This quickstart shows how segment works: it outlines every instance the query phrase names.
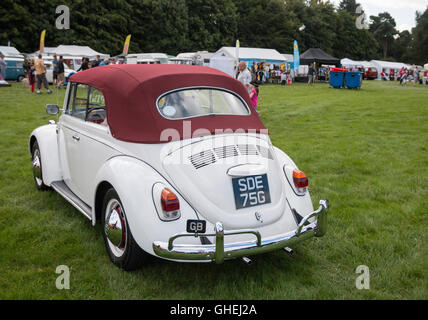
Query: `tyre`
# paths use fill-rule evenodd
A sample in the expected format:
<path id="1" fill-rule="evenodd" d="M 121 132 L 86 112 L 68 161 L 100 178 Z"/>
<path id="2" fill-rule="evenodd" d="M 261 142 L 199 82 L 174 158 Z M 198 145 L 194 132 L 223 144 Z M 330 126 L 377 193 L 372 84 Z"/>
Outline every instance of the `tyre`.
<path id="1" fill-rule="evenodd" d="M 101 215 L 102 228 L 102 232 L 107 252 L 112 262 L 117 266 L 127 271 L 131 271 L 140 268 L 146 260 L 149 255 L 141 249 L 135 241 L 128 224 L 124 208 L 118 195 L 114 188 L 110 188 L 106 193 L 104 197 Z"/>
<path id="2" fill-rule="evenodd" d="M 44 184 L 43 179 L 42 160 L 39 146 L 37 141 L 35 141 L 32 147 L 32 166 L 33 178 L 35 182 L 37 189 L 42 191 L 47 190 L 50 188 Z"/>
<path id="3" fill-rule="evenodd" d="M 22 81 L 24 78 L 24 76 L 20 75 L 17 79 L 18 82 L 22 82 Z"/>

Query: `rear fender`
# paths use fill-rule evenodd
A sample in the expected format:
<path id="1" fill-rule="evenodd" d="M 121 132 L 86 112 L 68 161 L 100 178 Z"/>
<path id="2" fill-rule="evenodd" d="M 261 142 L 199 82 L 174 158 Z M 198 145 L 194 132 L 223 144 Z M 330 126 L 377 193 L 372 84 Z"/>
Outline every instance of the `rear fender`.
<path id="1" fill-rule="evenodd" d="M 153 254 L 152 242 L 161 239 L 166 242 L 173 235 L 177 233 L 186 231 L 186 223 L 188 219 L 198 219 L 195 211 L 172 185 L 159 173 L 155 169 L 139 159 L 127 156 L 116 156 L 107 161 L 101 168 L 96 177 L 94 187 L 95 192 L 94 197 L 94 203 L 92 212 L 93 224 L 95 224 L 97 210 L 100 210 L 99 206 L 103 203 L 97 200 L 97 193 L 102 189 L 106 182 L 110 184 L 117 192 L 124 207 L 129 226 L 133 236 L 140 247 L 147 252 Z M 161 183 L 174 192 L 179 197 L 181 217 L 173 221 L 161 221 L 155 206 L 155 201 L 160 201 L 160 199 L 153 199 L 152 191 L 153 187 L 157 183 Z M 195 244 L 200 244 L 198 237 L 194 240 Z"/>

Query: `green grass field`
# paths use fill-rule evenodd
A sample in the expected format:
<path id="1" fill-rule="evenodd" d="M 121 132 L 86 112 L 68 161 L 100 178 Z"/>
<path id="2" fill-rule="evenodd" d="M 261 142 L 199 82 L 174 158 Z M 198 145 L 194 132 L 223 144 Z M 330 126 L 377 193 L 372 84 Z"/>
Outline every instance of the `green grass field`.
<path id="1" fill-rule="evenodd" d="M 33 181 L 27 143 L 31 130 L 55 118 L 45 113 L 45 103 L 57 103 L 57 94 L 36 96 L 16 83 L 11 88 L 0 88 L 0 299 L 428 299 L 428 86 L 402 87 L 394 83 L 365 81 L 361 90 L 332 89 L 326 84 L 316 84 L 313 88 L 300 83 L 289 87 L 270 85 L 260 87 L 261 118 L 270 131 L 273 144 L 284 150 L 308 175 L 312 199 L 315 206 L 320 198 L 329 197 L 331 201 L 327 236 L 298 244 L 295 248 L 296 254 L 292 256 L 280 251 L 254 257 L 253 264 L 247 267 L 241 260 L 228 261 L 222 265 L 208 264 L 181 264 L 154 259 L 139 271 L 128 273 L 120 270 L 111 263 L 106 253 L 99 226 L 94 228 L 89 221 L 54 191 L 38 192 Z M 55 285 L 57 265 L 70 266 L 70 290 L 58 290 Z M 361 264 L 370 268 L 370 290 L 356 290 L 356 269 Z M 62 104 L 63 89 L 58 100 Z"/>

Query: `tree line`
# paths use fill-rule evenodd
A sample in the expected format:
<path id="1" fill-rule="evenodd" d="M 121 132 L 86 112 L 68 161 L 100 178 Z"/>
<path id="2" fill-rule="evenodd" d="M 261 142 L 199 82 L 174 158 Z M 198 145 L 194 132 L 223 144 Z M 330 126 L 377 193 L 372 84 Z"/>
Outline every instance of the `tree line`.
<path id="1" fill-rule="evenodd" d="M 415 13 L 416 27 L 411 30 L 397 32 L 394 18 L 386 12 L 370 17 L 370 23 L 364 28 L 357 28 L 357 22 L 361 22 L 362 12 L 357 9 L 359 5 L 355 0 L 344 0 L 336 7 L 328 1 L 316 0 L 90 0 L 1 0 L 0 9 L 0 45 L 5 45 L 9 42 L 22 52 L 33 52 L 39 49 L 40 32 L 46 28 L 45 47 L 54 47 L 61 44 L 76 45 L 87 45 L 97 51 L 114 55 L 121 53 L 126 34 L 132 35 L 129 53 L 138 52 L 163 52 L 175 55 L 181 52 L 190 52 L 200 50 L 216 51 L 223 46 L 234 46 L 237 38 L 243 47 L 275 48 L 282 53 L 292 53 L 293 40 L 298 40 L 301 52 L 312 47 L 317 47 L 338 58 L 346 57 L 357 60 L 386 59 L 421 64 L 428 62 L 428 11 Z M 70 30 L 56 30 L 55 23 L 59 15 L 54 11 L 58 5 L 67 5 L 70 10 Z"/>

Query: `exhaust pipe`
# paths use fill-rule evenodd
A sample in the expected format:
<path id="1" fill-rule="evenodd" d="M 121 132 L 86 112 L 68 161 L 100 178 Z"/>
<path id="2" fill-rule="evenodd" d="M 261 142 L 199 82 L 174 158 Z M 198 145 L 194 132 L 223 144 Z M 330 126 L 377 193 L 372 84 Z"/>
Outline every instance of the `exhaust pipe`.
<path id="1" fill-rule="evenodd" d="M 248 265 L 250 265 L 252 262 L 252 260 L 247 257 L 242 257 L 243 262 L 244 262 Z"/>

